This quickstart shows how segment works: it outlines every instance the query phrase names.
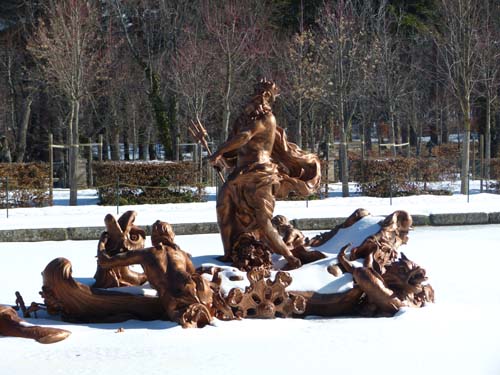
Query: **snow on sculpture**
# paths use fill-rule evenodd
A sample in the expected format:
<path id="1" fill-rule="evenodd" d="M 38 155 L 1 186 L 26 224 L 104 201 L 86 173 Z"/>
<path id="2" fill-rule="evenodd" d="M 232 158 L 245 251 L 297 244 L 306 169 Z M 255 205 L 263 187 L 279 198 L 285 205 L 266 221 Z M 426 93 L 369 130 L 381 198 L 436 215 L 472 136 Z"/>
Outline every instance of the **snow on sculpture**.
<path id="1" fill-rule="evenodd" d="M 373 217 L 365 209 L 356 211 L 339 226 L 312 239 L 304 238 L 303 250 L 310 254 L 320 253 L 321 257 L 296 269 L 286 272 L 278 270 L 286 264 L 286 259 L 273 255 L 270 268 L 254 267 L 248 271 L 221 264 L 214 254 L 213 263 L 201 264 L 196 270 L 190 255 L 174 244 L 175 235 L 170 224 L 158 220 L 152 226 L 152 247 L 119 252 L 111 256 L 103 251 L 98 253 L 98 264 L 104 270 L 141 263 L 151 287 L 157 292 L 154 296 L 149 293 L 137 294 L 137 287 L 103 288 L 85 285 L 73 279 L 71 261 L 58 257 L 48 264 L 43 273 L 42 295 L 48 314 L 59 314 L 63 320 L 73 322 L 116 322 L 130 319 L 149 320 L 161 319 L 174 321 L 185 327 L 203 327 L 215 319 L 226 320 L 250 318 L 299 317 L 311 315 L 324 316 L 391 316 L 404 307 L 421 307 L 434 300 L 434 291 L 427 281 L 425 270 L 398 252 L 398 248 L 407 242 L 412 223 L 411 216 L 403 211 L 397 211 L 385 218 Z M 56 342 L 68 336 L 70 332 L 44 327 L 34 328 L 23 323 L 14 310 L 3 307 L 0 311 L 0 335 L 29 337 L 45 343 Z M 283 224 L 287 218 L 279 218 Z M 107 222 L 113 222 L 107 215 Z"/>
<path id="2" fill-rule="evenodd" d="M 71 278 L 71 263 L 61 257 L 51 262 L 43 272 L 44 284 L 42 293 L 49 313 L 60 313 L 64 321 L 105 322 L 132 319 L 165 319 L 177 322 L 184 327 L 203 327 L 215 319 L 228 320 L 246 318 L 301 317 L 309 315 L 330 316 L 350 315 L 375 316 L 393 315 L 402 307 L 420 307 L 434 300 L 434 290 L 426 283 L 426 271 L 398 252 L 399 246 L 407 242 L 412 223 L 411 216 L 402 210 L 383 218 L 372 217 L 366 210 L 356 210 L 344 223 L 328 232 L 304 241 L 305 252 L 322 254 L 320 258 L 289 272 L 279 271 L 280 267 L 286 264 L 286 259 L 273 256 L 271 269 L 259 266 L 247 271 L 219 264 L 206 263 L 196 269 L 189 254 L 182 250 L 174 242 L 175 235 L 170 224 L 158 220 L 152 226 L 152 247 L 122 252 L 111 256 L 99 252 L 98 263 L 104 269 L 139 264 L 143 266 L 150 285 L 157 292 L 155 296 L 130 294 L 132 288 L 105 289 L 86 286 Z"/>

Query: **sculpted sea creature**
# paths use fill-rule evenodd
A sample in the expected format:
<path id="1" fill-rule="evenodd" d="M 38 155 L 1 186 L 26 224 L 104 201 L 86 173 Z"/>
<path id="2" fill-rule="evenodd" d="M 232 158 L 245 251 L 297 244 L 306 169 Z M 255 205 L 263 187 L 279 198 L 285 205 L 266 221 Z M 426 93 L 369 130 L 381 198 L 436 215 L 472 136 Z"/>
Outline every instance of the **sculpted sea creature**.
<path id="1" fill-rule="evenodd" d="M 364 302 L 362 313 L 369 315 L 387 315 L 392 316 L 403 307 L 421 307 L 427 302 L 434 302 L 434 291 L 430 285 L 423 285 L 422 283 L 427 280 L 425 270 L 411 261 L 403 253 L 400 258 L 386 266 L 383 273 L 373 268 L 373 254 L 367 254 L 363 267 L 355 267 L 347 258 L 345 253 L 349 246 L 347 244 L 340 252 L 338 258 L 340 263 L 347 272 L 352 273 L 356 285 L 364 292 L 366 300 Z"/>
<path id="2" fill-rule="evenodd" d="M 98 254 L 105 254 L 112 256 L 121 253 L 144 248 L 146 235 L 144 230 L 134 225 L 134 222 L 137 215 L 136 211 L 127 211 L 117 220 L 110 214 L 106 215 L 104 220 L 106 228 L 106 231 L 102 233 L 98 245 Z M 126 266 L 119 266 L 107 269 L 104 269 L 98 265 L 94 276 L 95 282 L 94 287 L 99 288 L 105 288 L 141 285 L 147 281 L 146 275 L 132 270 Z"/>

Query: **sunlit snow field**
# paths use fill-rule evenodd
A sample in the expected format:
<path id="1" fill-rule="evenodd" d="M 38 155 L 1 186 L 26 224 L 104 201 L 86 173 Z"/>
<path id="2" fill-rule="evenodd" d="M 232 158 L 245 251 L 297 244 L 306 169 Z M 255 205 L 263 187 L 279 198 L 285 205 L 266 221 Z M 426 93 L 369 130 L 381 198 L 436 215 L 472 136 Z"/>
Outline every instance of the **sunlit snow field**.
<path id="1" fill-rule="evenodd" d="M 0 337 L 0 368 L 2 374 L 232 374 L 267 374 L 271 373 L 292 374 L 500 374 L 500 287 L 498 265 L 500 261 L 500 225 L 453 227 L 417 227 L 410 234 L 410 242 L 400 248 L 408 257 L 426 269 L 429 280 L 436 292 L 436 303 L 421 309 L 409 309 L 392 318 L 321 318 L 231 321 L 215 323 L 202 329 L 183 329 L 174 323 L 162 321 L 147 322 L 131 321 L 114 324 L 67 324 L 54 318 L 28 319 L 31 323 L 62 327 L 71 331 L 72 335 L 64 341 L 51 345 L 43 345 L 31 340 Z M 72 261 L 74 278 L 89 279 L 94 275 L 97 240 L 29 243 L 0 243 L 0 254 L 3 264 L 0 280 L 0 304 L 14 304 L 14 291 L 20 291 L 27 302 L 40 301 L 41 272 L 52 259 L 62 256 Z M 30 227 L 40 220 L 50 227 L 58 223 L 85 222 L 85 216 L 100 217 L 100 226 L 105 213 L 114 212 L 112 207 L 90 205 L 81 206 L 70 216 L 59 207 L 43 209 L 23 209 L 24 224 L 11 227 Z M 219 236 L 215 234 L 176 236 L 176 242 L 193 255 L 196 265 L 222 252 Z M 324 217 L 349 215 L 355 208 L 363 207 L 373 212 L 373 200 L 357 197 L 346 201 L 340 198 L 334 203 L 321 205 L 321 201 L 309 202 L 319 205 L 314 209 Z M 196 217 L 203 221 L 211 221 L 191 207 L 174 210 L 152 206 L 148 207 L 136 206 L 139 216 L 146 216 L 142 222 L 150 224 L 157 219 L 169 221 L 177 216 Z M 471 195 L 469 209 L 479 211 L 489 203 L 489 211 L 500 211 L 497 196 L 486 194 Z M 440 210 L 437 204 L 424 207 L 429 202 L 426 197 L 418 204 L 416 199 L 387 207 L 387 214 L 398 208 L 406 209 L 411 213 L 417 210 Z M 298 202 L 285 209 L 288 218 L 304 217 L 305 202 Z M 453 207 L 452 200 L 463 202 L 467 197 L 455 195 L 443 206 Z M 10 219 L 0 217 L 0 223 L 3 227 L 19 214 L 12 210 Z M 121 326 L 125 331 L 116 333 Z M 481 206 L 473 206 L 480 200 Z"/>

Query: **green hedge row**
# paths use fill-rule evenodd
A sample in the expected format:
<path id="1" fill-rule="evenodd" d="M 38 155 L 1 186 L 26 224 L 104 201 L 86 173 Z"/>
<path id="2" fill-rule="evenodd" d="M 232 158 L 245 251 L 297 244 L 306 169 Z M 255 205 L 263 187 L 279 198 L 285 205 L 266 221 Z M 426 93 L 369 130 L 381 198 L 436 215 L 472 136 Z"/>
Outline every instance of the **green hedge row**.
<path id="1" fill-rule="evenodd" d="M 102 205 L 115 205 L 119 198 L 119 205 L 142 204 L 153 204 L 203 201 L 205 197 L 204 187 L 200 182 L 200 173 L 198 164 L 189 162 L 95 162 L 93 167 L 96 178 L 96 185 Z"/>
<path id="2" fill-rule="evenodd" d="M 40 207 L 52 205 L 49 194 L 49 165 L 44 163 L 0 163 L 0 208 L 13 207 Z M 6 200 L 7 188 L 9 197 Z"/>

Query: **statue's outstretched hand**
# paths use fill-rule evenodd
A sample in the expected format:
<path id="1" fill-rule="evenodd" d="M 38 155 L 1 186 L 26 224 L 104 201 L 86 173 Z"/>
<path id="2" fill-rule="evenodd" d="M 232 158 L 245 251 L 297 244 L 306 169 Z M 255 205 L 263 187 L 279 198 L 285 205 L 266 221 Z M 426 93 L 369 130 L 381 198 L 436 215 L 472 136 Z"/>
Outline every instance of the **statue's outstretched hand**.
<path id="1" fill-rule="evenodd" d="M 215 153 L 208 159 L 211 165 L 215 168 L 219 170 L 222 170 L 228 167 L 227 166 L 225 159 L 222 155 Z"/>

